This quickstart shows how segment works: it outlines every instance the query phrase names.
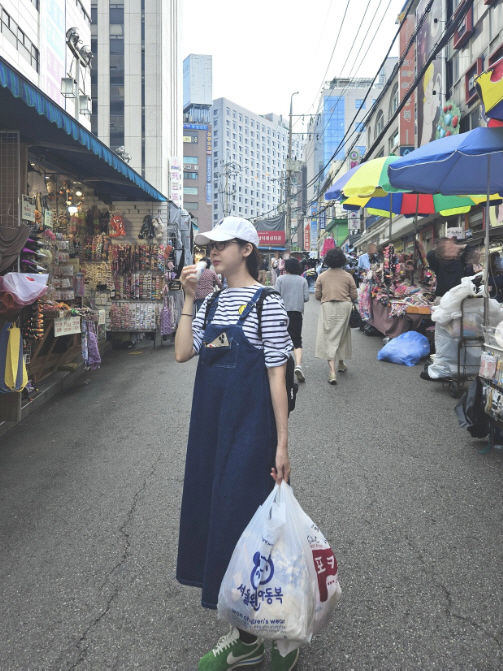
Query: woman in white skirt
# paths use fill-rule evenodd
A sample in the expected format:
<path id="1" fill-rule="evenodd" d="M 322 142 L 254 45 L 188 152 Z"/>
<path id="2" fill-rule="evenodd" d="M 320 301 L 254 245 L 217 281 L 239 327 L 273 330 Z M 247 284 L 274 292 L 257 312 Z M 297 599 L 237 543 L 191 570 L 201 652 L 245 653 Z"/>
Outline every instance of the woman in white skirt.
<path id="1" fill-rule="evenodd" d="M 345 361 L 351 357 L 351 334 L 349 323 L 353 302 L 357 300 L 357 289 L 353 276 L 342 268 L 346 265 L 346 258 L 344 253 L 339 247 L 329 250 L 324 260 L 329 269 L 320 275 L 316 281 L 315 292 L 316 299 L 321 301 L 321 310 L 318 323 L 315 357 L 329 361 L 329 384 L 333 385 L 337 384 L 336 369 L 336 361 L 338 362 L 337 371 L 342 372 L 347 371 Z"/>

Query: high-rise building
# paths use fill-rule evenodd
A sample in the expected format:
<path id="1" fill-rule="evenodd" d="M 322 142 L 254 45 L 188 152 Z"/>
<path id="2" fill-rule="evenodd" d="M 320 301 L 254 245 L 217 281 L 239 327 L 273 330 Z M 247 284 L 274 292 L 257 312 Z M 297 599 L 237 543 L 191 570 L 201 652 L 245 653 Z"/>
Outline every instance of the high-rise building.
<path id="1" fill-rule="evenodd" d="M 211 116 L 212 94 L 212 56 L 191 54 L 183 61 L 183 89 L 184 111 L 183 142 L 183 192 L 184 206 L 191 214 L 192 220 L 199 228 L 200 232 L 209 231 L 212 226 L 212 133 Z"/>
<path id="2" fill-rule="evenodd" d="M 394 57 L 388 59 L 374 82 L 372 78 L 343 78 L 337 77 L 326 83 L 320 97 L 317 113 L 311 118 L 308 129 L 309 133 L 304 156 L 307 169 L 307 208 L 305 225 L 310 227 L 310 244 L 313 251 L 317 249 L 319 234 L 326 226 L 326 216 L 319 206 L 318 198 L 322 186 L 334 162 L 342 162 L 347 158 L 349 147 L 356 141 L 352 151 L 351 161 L 357 164 L 366 152 L 367 135 L 364 120 L 391 75 L 398 59 Z"/>
<path id="3" fill-rule="evenodd" d="M 255 218 L 274 213 L 284 195 L 286 158 L 288 153 L 288 128 L 282 117 L 273 114 L 258 115 L 225 98 L 219 98 L 213 102 L 213 224 L 217 223 L 222 217 L 228 214 L 241 215 L 247 218 Z M 302 141 L 295 135 L 292 146 L 292 158 L 301 159 L 303 149 Z"/>
<path id="4" fill-rule="evenodd" d="M 92 75 L 93 112 L 92 123 L 93 132 L 119 154 L 129 160 L 131 166 L 163 193 L 181 203 L 180 167 L 182 156 L 182 78 L 179 45 L 181 22 L 179 0 L 91 0 L 92 26 L 92 50 L 96 54 Z"/>
<path id="5" fill-rule="evenodd" d="M 89 0 L 62 0 L 47 2 L 40 0 L 1 0 L 0 52 L 2 57 L 31 82 L 85 126 L 90 128 L 90 107 L 91 85 L 90 76 L 92 61 L 90 54 L 91 48 L 91 29 L 90 4 Z M 62 93 L 63 79 L 68 85 L 65 98 Z M 79 59 L 71 46 L 75 44 L 82 55 Z"/>
<path id="6" fill-rule="evenodd" d="M 195 110 L 199 108 L 206 110 L 212 105 L 212 55 L 191 54 L 183 60 L 183 103 L 184 113 L 189 106 Z"/>

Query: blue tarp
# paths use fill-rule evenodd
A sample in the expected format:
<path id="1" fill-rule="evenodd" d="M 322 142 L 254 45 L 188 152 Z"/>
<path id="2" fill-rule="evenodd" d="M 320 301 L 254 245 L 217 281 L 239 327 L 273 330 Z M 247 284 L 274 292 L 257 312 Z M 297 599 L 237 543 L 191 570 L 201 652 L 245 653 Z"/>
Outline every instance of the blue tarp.
<path id="1" fill-rule="evenodd" d="M 166 197 L 145 180 L 134 170 L 123 161 L 108 147 L 36 87 L 21 76 L 0 57 L 0 87 L 9 90 L 13 97 L 23 101 L 28 107 L 33 109 L 40 115 L 56 126 L 74 141 L 87 149 L 100 160 L 104 162 L 124 178 L 133 184 L 151 199 L 157 201 L 167 201 Z"/>

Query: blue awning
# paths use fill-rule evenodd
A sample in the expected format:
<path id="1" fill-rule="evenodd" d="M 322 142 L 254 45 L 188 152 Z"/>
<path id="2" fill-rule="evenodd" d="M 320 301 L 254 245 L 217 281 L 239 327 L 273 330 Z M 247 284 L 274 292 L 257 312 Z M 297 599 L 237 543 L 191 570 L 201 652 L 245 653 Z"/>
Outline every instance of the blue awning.
<path id="1" fill-rule="evenodd" d="M 104 191 L 109 198 L 114 199 L 166 201 L 166 197 L 117 156 L 112 150 L 78 122 L 62 108 L 26 79 L 4 60 L 0 57 L 0 129 L 20 131 L 23 140 L 30 144 L 30 150 L 38 151 L 47 159 L 56 163 L 85 183 L 90 183 L 97 192 Z"/>

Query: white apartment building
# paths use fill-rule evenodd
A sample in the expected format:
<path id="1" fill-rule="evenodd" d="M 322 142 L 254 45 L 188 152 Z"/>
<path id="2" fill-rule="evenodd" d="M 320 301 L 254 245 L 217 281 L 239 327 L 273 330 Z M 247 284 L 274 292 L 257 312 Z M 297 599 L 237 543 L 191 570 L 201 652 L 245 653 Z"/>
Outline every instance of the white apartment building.
<path id="1" fill-rule="evenodd" d="M 92 47 L 95 54 L 95 66 L 92 79 L 93 107 L 92 130 L 99 138 L 127 159 L 132 167 L 164 194 L 180 202 L 174 195 L 175 187 L 181 195 L 181 176 L 183 119 L 182 110 L 182 62 L 180 50 L 181 20 L 181 0 L 92 0 Z"/>
<path id="2" fill-rule="evenodd" d="M 272 213 L 284 196 L 285 176 L 285 166 L 288 150 L 288 126 L 281 117 L 272 114 L 258 115 L 225 98 L 220 98 L 213 101 L 212 115 L 213 135 L 213 224 L 215 224 L 226 214 L 241 215 L 246 218 L 253 218 Z M 292 158 L 302 159 L 302 141 L 294 136 L 292 147 Z"/>
<path id="3" fill-rule="evenodd" d="M 84 101 L 85 96 L 91 96 L 91 68 L 80 64 L 78 74 L 76 59 L 68 44 L 67 34 L 73 27 L 78 47 L 90 49 L 91 41 L 91 0 L 0 0 L 0 56 L 86 127 L 90 128 L 90 111 Z M 78 93 L 64 97 L 61 92 L 63 78 L 78 80 Z"/>

